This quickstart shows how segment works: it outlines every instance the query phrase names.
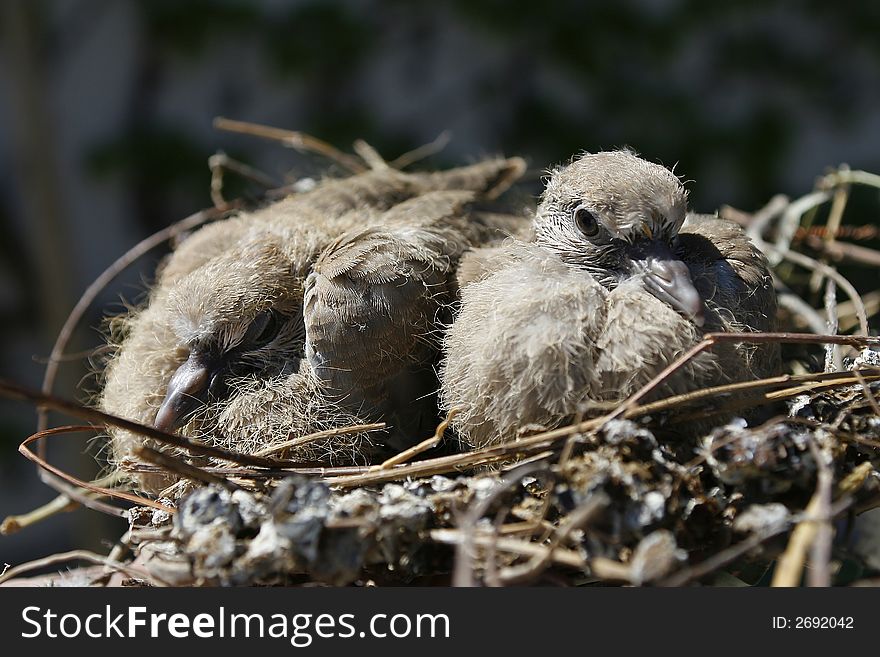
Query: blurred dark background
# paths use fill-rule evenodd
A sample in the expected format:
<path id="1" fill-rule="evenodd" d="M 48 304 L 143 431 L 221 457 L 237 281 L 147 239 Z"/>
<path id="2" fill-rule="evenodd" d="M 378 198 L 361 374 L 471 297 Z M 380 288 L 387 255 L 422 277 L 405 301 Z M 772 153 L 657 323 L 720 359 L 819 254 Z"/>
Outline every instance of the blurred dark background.
<path id="1" fill-rule="evenodd" d="M 360 136 L 391 158 L 450 129 L 453 141 L 432 163 L 453 164 L 496 153 L 525 155 L 537 170 L 565 160 L 577 151 L 628 145 L 690 178 L 695 209 L 711 212 L 723 203 L 754 210 L 776 193 L 805 194 L 825 168 L 843 163 L 880 172 L 880 3 L 861 3 L 668 0 L 538 2 L 521 0 L 429 2 L 380 1 L 180 0 L 6 0 L 0 16 L 0 377 L 38 388 L 54 336 L 81 292 L 106 266 L 143 237 L 210 203 L 208 156 L 221 149 L 282 180 L 313 173 L 318 163 L 275 144 L 211 129 L 215 115 L 303 130 L 345 149 Z M 15 448 L 34 429 L 34 411 L 25 405 L 0 400 L 0 516 L 24 512 L 53 497 Z M 98 548 L 125 526 L 80 510 L 0 540 L 0 567 L 74 546 Z M 90 312 L 70 350 L 95 348 L 102 316 L 121 310 L 120 297 L 135 301 L 161 253 L 155 253 L 121 277 Z M 51 459 L 85 478 L 98 470 L 81 435 L 51 444 Z M 84 400 L 95 384 L 82 357 L 64 365 L 57 392 Z"/>

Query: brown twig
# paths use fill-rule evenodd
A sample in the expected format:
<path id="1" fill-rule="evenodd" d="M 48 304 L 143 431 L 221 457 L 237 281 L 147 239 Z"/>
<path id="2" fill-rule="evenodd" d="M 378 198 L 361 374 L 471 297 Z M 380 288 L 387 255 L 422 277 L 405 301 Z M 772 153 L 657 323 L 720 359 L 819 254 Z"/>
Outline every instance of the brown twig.
<path id="1" fill-rule="evenodd" d="M 86 561 L 105 566 L 113 570 L 121 572 L 133 578 L 146 581 L 156 586 L 166 586 L 170 585 L 151 573 L 136 567 L 116 561 L 99 554 L 85 550 L 75 550 L 52 555 L 16 566 L 8 570 L 0 576 L 0 584 L 24 573 L 34 570 L 74 560 Z"/>
<path id="2" fill-rule="evenodd" d="M 166 472 L 172 472 L 190 480 L 210 484 L 218 485 L 230 491 L 238 490 L 241 488 L 228 479 L 212 473 L 171 455 L 143 445 L 135 449 L 135 454 L 144 460 L 159 466 Z"/>
<path id="3" fill-rule="evenodd" d="M 462 517 L 459 526 L 463 539 L 456 546 L 452 585 L 456 587 L 470 587 L 475 586 L 472 563 L 475 544 L 474 539 L 479 521 L 498 497 L 508 491 L 510 487 L 525 477 L 543 468 L 536 464 L 529 464 L 519 468 L 503 477 L 493 489 L 481 500 L 470 508 L 467 514 Z"/>
<path id="4" fill-rule="evenodd" d="M 6 535 L 14 533 L 50 518 L 57 514 L 75 510 L 81 506 L 80 502 L 71 500 L 66 494 L 60 494 L 47 503 L 40 506 L 24 514 L 7 516 L 0 525 L 0 535 Z M 124 512 L 117 507 L 98 501 L 96 493 L 86 492 L 81 494 L 88 503 L 87 508 L 114 516 L 124 516 Z M 121 472 L 115 471 L 90 483 L 103 488 L 115 486 L 121 479 Z M 92 430 L 92 427 L 79 427 L 85 431 Z"/>
<path id="5" fill-rule="evenodd" d="M 224 171 L 230 171 L 244 178 L 257 183 L 266 189 L 273 189 L 279 186 L 278 182 L 258 169 L 254 167 L 229 157 L 225 152 L 219 151 L 208 158 L 208 164 L 211 174 L 210 190 L 211 198 L 215 208 L 221 208 L 228 205 L 223 196 Z"/>
<path id="6" fill-rule="evenodd" d="M 254 453 L 254 456 L 263 457 L 273 456 L 281 453 L 286 450 L 300 447 L 327 438 L 355 433 L 377 431 L 386 428 L 386 424 L 383 421 L 378 423 L 362 424 L 319 431 L 285 441 L 265 448 Z M 280 458 L 275 467 L 283 463 Z"/>
<path id="7" fill-rule="evenodd" d="M 443 150 L 448 144 L 451 138 L 451 132 L 447 130 L 443 130 L 432 142 L 416 148 L 400 156 L 389 163 L 390 167 L 395 169 L 402 170 L 414 163 L 422 160 Z"/>
<path id="8" fill-rule="evenodd" d="M 590 498 L 567 515 L 564 520 L 555 531 L 544 555 L 535 555 L 525 564 L 502 569 L 499 575 L 500 582 L 505 585 L 519 584 L 532 579 L 542 572 L 552 561 L 554 552 L 569 536 L 572 532 L 591 522 L 599 512 L 608 505 L 610 499 L 603 493 L 594 493 Z"/>
<path id="9" fill-rule="evenodd" d="M 278 465 L 277 461 L 254 456 L 219 447 L 195 442 L 185 437 L 164 432 L 156 428 L 113 415 L 66 400 L 58 398 L 25 388 L 4 380 L 0 380 L 0 395 L 27 401 L 56 410 L 89 422 L 94 422 L 103 426 L 114 426 L 187 451 L 193 454 L 208 456 L 232 462 L 259 467 L 274 467 Z"/>
<path id="10" fill-rule="evenodd" d="M 368 170 L 358 159 L 339 150 L 330 144 L 305 133 L 248 122 L 233 120 L 222 117 L 216 117 L 213 123 L 215 129 L 249 135 L 279 142 L 300 152 L 309 152 L 321 155 L 336 162 L 353 173 L 361 173 Z"/>
<path id="11" fill-rule="evenodd" d="M 52 428 L 33 434 L 23 441 L 19 447 L 19 452 L 29 460 L 63 480 L 79 488 L 88 490 L 108 497 L 122 499 L 141 506 L 150 506 L 174 514 L 174 509 L 149 499 L 119 490 L 100 486 L 79 479 L 50 464 L 28 448 L 30 443 L 55 435 L 78 431 L 93 431 L 93 427 L 73 426 L 66 426 Z M 124 510 L 112 507 L 111 515 L 124 516 Z"/>
<path id="12" fill-rule="evenodd" d="M 409 461 L 416 456 L 426 451 L 435 447 L 439 444 L 450 422 L 461 410 L 457 408 L 453 408 L 449 412 L 444 420 L 436 427 L 434 435 L 412 447 L 401 452 L 387 459 L 373 469 L 384 470 Z"/>
<path id="13" fill-rule="evenodd" d="M 831 523 L 831 510 L 833 475 L 828 463 L 832 459 L 825 449 L 821 449 L 810 436 L 809 443 L 812 454 L 817 467 L 817 481 L 815 494 L 818 500 L 815 511 L 818 518 L 815 535 L 810 550 L 810 568 L 807 574 L 808 585 L 815 587 L 827 587 L 831 585 L 830 563 L 833 535 L 833 529 Z"/>

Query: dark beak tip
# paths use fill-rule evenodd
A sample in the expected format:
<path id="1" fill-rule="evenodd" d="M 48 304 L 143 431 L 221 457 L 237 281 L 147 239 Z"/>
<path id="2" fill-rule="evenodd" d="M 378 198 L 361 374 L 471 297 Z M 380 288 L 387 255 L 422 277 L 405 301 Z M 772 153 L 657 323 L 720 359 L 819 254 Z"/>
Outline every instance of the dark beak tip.
<path id="1" fill-rule="evenodd" d="M 169 382 L 165 397 L 156 414 L 153 424 L 155 428 L 168 433 L 172 433 L 185 424 L 191 414 L 198 406 L 206 401 L 212 376 L 212 367 L 192 356 L 183 363 L 172 376 Z"/>
<path id="2" fill-rule="evenodd" d="M 156 415 L 153 425 L 154 428 L 167 433 L 174 433 L 177 428 L 177 419 L 174 413 L 168 404 L 163 403 Z"/>

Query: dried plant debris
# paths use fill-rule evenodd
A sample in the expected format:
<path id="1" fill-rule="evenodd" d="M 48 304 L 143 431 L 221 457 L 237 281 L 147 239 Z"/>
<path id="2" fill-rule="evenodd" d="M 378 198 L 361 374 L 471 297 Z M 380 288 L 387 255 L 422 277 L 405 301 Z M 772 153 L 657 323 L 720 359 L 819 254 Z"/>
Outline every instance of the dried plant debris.
<path id="1" fill-rule="evenodd" d="M 784 418 L 753 429 L 739 421 L 711 431 L 683 458 L 658 440 L 649 429 L 628 420 L 614 420 L 592 435 L 580 437 L 563 462 L 558 452 L 512 471 L 430 477 L 348 489 L 334 488 L 316 478 L 292 476 L 264 489 L 230 491 L 216 484 L 196 489 L 181 499 L 173 518 L 155 511 L 133 510 L 129 542 L 141 563 L 160 580 L 179 585 L 293 584 L 311 581 L 337 585 L 356 583 L 450 582 L 463 548 L 470 581 L 492 583 L 613 581 L 638 585 L 658 583 L 687 571 L 691 564 L 757 537 L 762 538 L 738 560 L 770 562 L 782 546 L 767 540 L 784 533 L 798 521 L 816 488 L 815 449 L 828 448 L 835 456 L 835 481 L 840 483 L 867 461 L 857 447 L 836 439 L 834 433 Z M 858 503 L 878 499 L 880 483 L 874 471 L 836 498 L 840 517 Z"/>

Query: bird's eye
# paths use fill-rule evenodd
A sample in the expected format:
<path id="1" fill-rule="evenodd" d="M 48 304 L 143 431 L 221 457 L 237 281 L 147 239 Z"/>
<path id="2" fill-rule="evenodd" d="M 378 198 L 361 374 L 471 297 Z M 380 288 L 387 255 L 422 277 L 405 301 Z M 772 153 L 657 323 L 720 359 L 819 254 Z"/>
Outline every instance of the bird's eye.
<path id="1" fill-rule="evenodd" d="M 278 334 L 281 327 L 281 322 L 278 314 L 272 311 L 264 311 L 257 315 L 248 329 L 243 342 L 249 346 L 261 347 L 267 344 L 273 340 Z"/>
<path id="2" fill-rule="evenodd" d="M 575 224 L 581 233 L 588 237 L 594 237 L 598 232 L 599 228 L 599 224 L 594 214 L 586 206 L 578 206 L 574 211 L 573 216 Z"/>

